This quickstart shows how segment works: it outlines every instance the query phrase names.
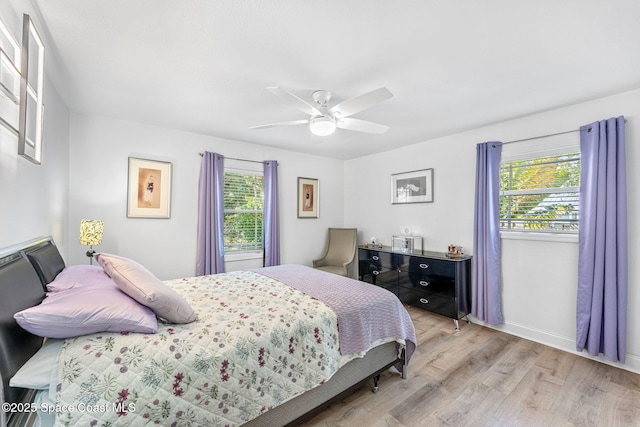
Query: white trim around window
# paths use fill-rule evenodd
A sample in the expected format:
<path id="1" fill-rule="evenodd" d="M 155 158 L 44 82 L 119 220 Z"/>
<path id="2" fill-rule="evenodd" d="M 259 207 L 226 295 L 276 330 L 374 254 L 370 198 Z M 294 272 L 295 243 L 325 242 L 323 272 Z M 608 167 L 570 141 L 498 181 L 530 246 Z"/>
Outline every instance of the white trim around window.
<path id="1" fill-rule="evenodd" d="M 555 242 L 572 243 L 578 243 L 578 233 L 556 233 L 548 232 L 550 233 L 540 232 L 524 232 L 501 230 L 500 235 L 501 239 L 508 240 L 518 240 L 541 241 Z"/>

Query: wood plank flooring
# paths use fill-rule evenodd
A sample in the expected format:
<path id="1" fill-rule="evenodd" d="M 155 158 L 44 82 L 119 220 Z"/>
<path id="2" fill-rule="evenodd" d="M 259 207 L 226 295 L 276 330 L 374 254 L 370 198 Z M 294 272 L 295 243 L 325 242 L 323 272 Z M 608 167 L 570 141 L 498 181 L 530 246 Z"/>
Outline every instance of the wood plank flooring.
<path id="1" fill-rule="evenodd" d="M 452 320 L 412 307 L 407 307 L 416 328 L 418 348 L 410 363 L 408 379 L 402 380 L 396 371 L 390 370 L 382 375 L 379 394 L 372 393 L 368 384 L 303 424 L 304 427 L 321 426 L 351 427 L 416 426 L 489 426 L 562 427 L 566 426 L 595 427 L 640 426 L 640 375 L 475 324 L 461 323 L 461 331 L 456 333 Z"/>

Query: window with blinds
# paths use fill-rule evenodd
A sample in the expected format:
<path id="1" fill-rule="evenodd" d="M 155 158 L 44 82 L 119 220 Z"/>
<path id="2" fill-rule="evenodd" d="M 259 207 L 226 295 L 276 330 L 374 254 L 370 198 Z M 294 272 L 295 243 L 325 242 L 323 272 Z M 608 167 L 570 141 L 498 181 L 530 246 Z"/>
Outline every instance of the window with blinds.
<path id="1" fill-rule="evenodd" d="M 255 173 L 231 172 L 224 171 L 224 253 L 234 253 L 252 251 L 261 251 L 263 247 L 262 235 L 263 213 L 263 175 Z"/>
<path id="2" fill-rule="evenodd" d="M 500 230 L 566 233 L 577 233 L 580 213 L 579 187 L 580 183 L 580 152 L 533 158 L 504 162 L 500 166 Z"/>

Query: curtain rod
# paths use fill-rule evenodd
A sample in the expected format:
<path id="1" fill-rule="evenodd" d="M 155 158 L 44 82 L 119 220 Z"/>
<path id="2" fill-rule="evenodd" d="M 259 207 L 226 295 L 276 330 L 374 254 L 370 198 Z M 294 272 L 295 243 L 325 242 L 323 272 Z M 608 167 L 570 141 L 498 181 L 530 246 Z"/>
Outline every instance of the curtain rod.
<path id="1" fill-rule="evenodd" d="M 560 135 L 576 132 L 580 131 L 580 129 L 574 129 L 576 130 L 572 130 L 549 134 L 538 136 L 522 139 L 510 141 L 502 143 L 502 145 L 505 145 L 520 142 L 528 141 L 532 140 L 545 138 Z"/>
<path id="2" fill-rule="evenodd" d="M 263 164 L 269 162 L 267 161 L 259 161 L 244 159 L 229 157 L 223 157 L 226 159 L 241 161 L 248 162 Z M 199 154 L 201 157 L 205 154 L 201 152 Z"/>
<path id="3" fill-rule="evenodd" d="M 555 133 L 532 137 L 523 139 L 515 140 L 502 143 L 502 145 L 505 145 L 513 143 L 528 141 L 538 139 L 561 135 L 580 131 L 580 129 L 573 129 L 575 130 L 571 130 Z M 590 132 L 592 128 L 591 127 L 586 130 Z M 626 125 L 627 121 L 625 118 L 624 122 Z"/>

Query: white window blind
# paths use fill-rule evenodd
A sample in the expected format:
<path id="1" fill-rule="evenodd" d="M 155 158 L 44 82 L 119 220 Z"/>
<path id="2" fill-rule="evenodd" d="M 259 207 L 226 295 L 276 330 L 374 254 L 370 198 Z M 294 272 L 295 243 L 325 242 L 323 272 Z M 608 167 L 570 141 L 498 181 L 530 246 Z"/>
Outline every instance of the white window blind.
<path id="1" fill-rule="evenodd" d="M 578 153 L 580 150 L 580 133 L 577 131 L 547 137 L 509 143 L 504 144 L 502 148 L 501 163 L 507 163 L 512 161 L 559 155 L 570 153 Z"/>
<path id="2" fill-rule="evenodd" d="M 511 144 L 506 144 L 503 148 L 500 176 L 500 226 L 502 230 L 560 233 L 577 233 L 580 214 L 580 200 L 579 196 L 580 172 L 579 132 Z"/>
<path id="3" fill-rule="evenodd" d="M 242 169 L 236 168 L 230 169 L 225 166 L 224 181 L 224 249 L 225 253 L 253 251 L 259 251 L 263 249 L 262 234 L 263 212 L 263 179 L 262 172 L 251 168 Z"/>

